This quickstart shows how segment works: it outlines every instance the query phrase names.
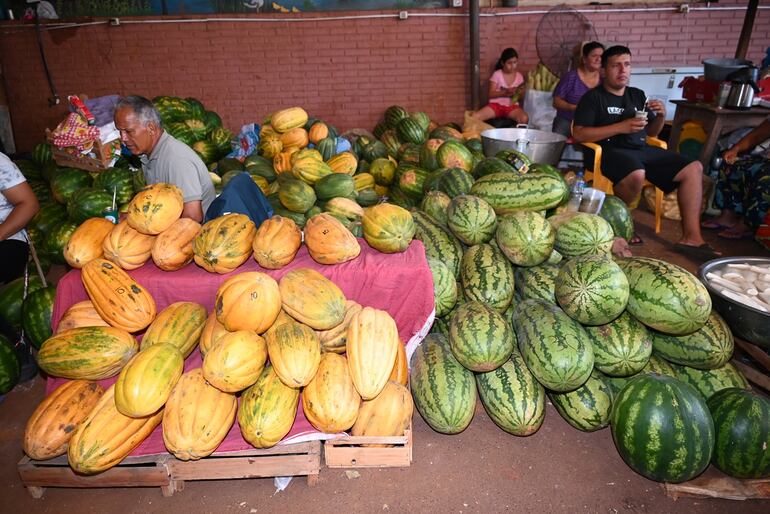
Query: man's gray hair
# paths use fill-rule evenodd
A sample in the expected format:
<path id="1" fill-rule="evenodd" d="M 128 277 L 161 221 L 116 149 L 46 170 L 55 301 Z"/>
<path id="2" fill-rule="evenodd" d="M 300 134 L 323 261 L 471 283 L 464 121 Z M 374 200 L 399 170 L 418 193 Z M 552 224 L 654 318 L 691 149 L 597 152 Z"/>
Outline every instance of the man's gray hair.
<path id="1" fill-rule="evenodd" d="M 157 127 L 162 127 L 162 121 L 159 112 L 154 106 L 151 100 L 141 96 L 135 95 L 129 95 L 119 99 L 115 107 L 115 111 L 125 108 L 131 109 L 137 117 L 141 124 L 145 126 L 150 123 L 154 123 Z"/>

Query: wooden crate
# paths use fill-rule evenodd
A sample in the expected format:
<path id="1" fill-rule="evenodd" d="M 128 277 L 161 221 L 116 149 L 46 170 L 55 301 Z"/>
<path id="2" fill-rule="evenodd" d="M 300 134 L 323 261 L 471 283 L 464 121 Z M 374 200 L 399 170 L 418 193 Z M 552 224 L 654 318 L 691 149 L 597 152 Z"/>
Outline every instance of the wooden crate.
<path id="1" fill-rule="evenodd" d="M 34 461 L 25 456 L 18 464 L 18 471 L 23 484 L 33 498 L 42 498 L 46 487 L 94 488 L 113 487 L 160 487 L 163 496 L 170 496 L 184 489 L 185 481 L 194 480 L 210 480 L 283 476 L 307 476 L 308 485 L 316 485 L 321 465 L 320 450 L 321 446 L 319 440 L 285 445 L 261 450 L 254 449 L 213 455 L 197 461 L 181 461 L 169 454 L 128 457 L 118 465 L 97 475 L 85 476 L 74 473 L 68 464 L 66 455 L 45 461 Z"/>
<path id="2" fill-rule="evenodd" d="M 100 172 L 108 169 L 113 153 L 112 149 L 115 147 L 120 148 L 120 141 L 116 139 L 107 143 L 102 144 L 100 140 L 96 140 L 92 150 L 93 156 L 76 153 L 72 153 L 70 150 L 59 148 L 51 142 L 51 133 L 47 130 L 47 137 L 51 147 L 53 157 L 58 166 L 65 167 L 71 167 L 85 170 L 91 172 Z"/>
<path id="3" fill-rule="evenodd" d="M 716 471 L 681 484 L 662 484 L 667 495 L 675 500 L 681 497 L 712 498 L 717 498 L 735 500 L 760 499 L 770 499 L 770 478 L 750 480 L 739 479 L 720 474 L 716 477 Z"/>
<path id="4" fill-rule="evenodd" d="M 324 457 L 326 466 L 332 468 L 386 467 L 407 467 L 411 465 L 412 459 L 412 427 L 411 422 L 403 436 L 380 437 L 366 436 L 352 436 L 329 440 L 324 442 Z M 388 447 L 371 447 L 367 444 L 382 444 L 393 445 Z"/>

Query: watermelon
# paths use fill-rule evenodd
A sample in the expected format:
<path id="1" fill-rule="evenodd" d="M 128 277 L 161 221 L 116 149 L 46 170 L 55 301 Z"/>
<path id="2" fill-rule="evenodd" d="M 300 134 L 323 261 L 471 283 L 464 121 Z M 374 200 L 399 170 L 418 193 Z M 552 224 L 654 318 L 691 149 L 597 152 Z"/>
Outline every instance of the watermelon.
<path id="1" fill-rule="evenodd" d="M 519 175 L 515 173 L 494 173 L 479 178 L 471 187 L 470 194 L 476 195 L 487 201 L 494 209 L 498 215 L 505 214 L 519 210 L 543 211 L 556 206 L 561 202 L 565 192 L 564 181 L 548 175 L 543 174 Z"/>
<path id="2" fill-rule="evenodd" d="M 576 429 L 587 432 L 591 432 L 606 427 L 609 423 L 614 393 L 610 384 L 601 373 L 594 371 L 586 382 L 576 390 L 562 393 L 549 392 L 549 398 L 556 409 L 565 420 Z"/>
<path id="3" fill-rule="evenodd" d="M 611 322 L 602 325 L 585 327 L 586 332 L 592 344 L 594 350 L 595 368 L 608 375 L 625 377 L 633 375 L 643 370 L 650 360 L 652 349 L 652 340 L 646 327 L 625 311 L 620 316 Z M 673 376 L 673 370 L 669 375 Z"/>
<path id="4" fill-rule="evenodd" d="M 437 151 L 443 142 L 441 139 L 429 139 L 420 147 L 419 165 L 420 167 L 429 171 L 433 171 L 440 168 L 437 158 Z"/>
<path id="5" fill-rule="evenodd" d="M 66 264 L 63 252 L 70 238 L 79 225 L 68 220 L 64 220 L 52 228 L 46 238 L 43 250 L 56 262 L 62 264 Z"/>
<path id="6" fill-rule="evenodd" d="M 30 160 L 19 159 L 13 161 L 14 163 L 25 178 L 29 181 L 44 181 L 41 174 L 40 167 L 36 163 Z"/>
<path id="7" fill-rule="evenodd" d="M 131 201 L 135 193 L 134 184 L 133 171 L 123 168 L 110 168 L 97 175 L 93 184 L 95 188 L 99 188 L 111 194 L 115 191 L 117 204 L 121 205 Z"/>
<path id="8" fill-rule="evenodd" d="M 462 132 L 457 128 L 451 124 L 445 124 L 436 127 L 429 134 L 430 138 L 437 139 L 444 141 L 450 140 L 463 141 L 464 138 Z"/>
<path id="9" fill-rule="evenodd" d="M 449 332 L 449 320 L 452 316 L 447 316 L 440 318 L 436 317 L 429 333 L 440 334 L 448 338 Z"/>
<path id="10" fill-rule="evenodd" d="M 203 120 L 205 115 L 206 110 L 201 102 L 197 99 L 193 97 L 186 97 L 185 100 L 189 106 L 188 111 L 188 117 L 198 120 Z"/>
<path id="11" fill-rule="evenodd" d="M 412 215 L 415 225 L 415 239 L 421 240 L 425 248 L 426 257 L 430 258 L 434 258 L 443 262 L 447 265 L 455 278 L 459 277 L 461 260 L 463 255 L 463 250 L 459 241 L 446 229 L 424 212 L 420 211 L 413 211 Z"/>
<path id="12" fill-rule="evenodd" d="M 0 288 L 0 317 L 18 333 L 22 328 L 22 311 L 24 288 L 24 277 L 22 276 L 7 283 Z M 30 273 L 28 278 L 27 295 L 43 287 L 39 276 L 35 273 Z"/>
<path id="13" fill-rule="evenodd" d="M 412 199 L 418 202 L 423 198 L 423 187 L 425 182 L 429 175 L 428 171 L 413 165 L 407 164 L 400 164 L 396 170 L 396 178 L 399 189 Z"/>
<path id="14" fill-rule="evenodd" d="M 373 176 L 377 185 L 385 186 L 389 186 L 394 180 L 397 167 L 395 162 L 387 158 L 378 158 L 371 162 L 369 169 L 369 173 Z"/>
<path id="15" fill-rule="evenodd" d="M 212 111 L 205 111 L 203 119 L 207 132 L 211 132 L 216 128 L 222 126 L 222 121 L 220 116 L 216 112 Z"/>
<path id="16" fill-rule="evenodd" d="M 67 206 L 67 214 L 70 220 L 79 225 L 89 218 L 96 217 L 102 217 L 105 210 L 111 208 L 112 204 L 112 195 L 101 189 L 89 188 L 84 188 L 76 192 L 71 198 Z"/>
<path id="17" fill-rule="evenodd" d="M 519 348 L 529 369 L 542 385 L 554 391 L 561 392 L 573 391 L 581 386 L 588 380 L 594 365 L 593 349 L 583 327 L 564 313 L 561 309 L 542 300 L 531 299 L 522 301 L 517 307 L 513 316 L 514 330 L 518 338 Z"/>
<path id="18" fill-rule="evenodd" d="M 51 144 L 47 142 L 41 142 L 36 145 L 33 150 L 32 155 L 32 159 L 39 167 L 43 167 L 44 165 L 52 163 L 54 161 Z"/>
<path id="19" fill-rule="evenodd" d="M 494 236 L 497 225 L 496 214 L 489 204 L 480 198 L 470 195 L 461 195 L 451 200 L 447 212 L 447 225 L 455 236 L 463 243 L 467 245 L 474 245 L 488 242 Z"/>
<path id="20" fill-rule="evenodd" d="M 702 369 L 711 369 L 721 367 L 729 361 L 733 353 L 734 340 L 731 332 L 724 319 L 713 309 L 704 326 L 690 334 L 679 336 L 668 335 L 657 331 L 652 331 L 652 339 L 655 352 L 668 361 L 682 365 Z"/>
<path id="21" fill-rule="evenodd" d="M 476 386 L 473 373 L 461 365 L 454 356 L 445 336 L 438 334 L 429 334 L 414 353 L 411 361 L 410 382 L 415 406 L 423 418 L 433 430 L 447 434 L 461 433 L 470 423 L 475 412 L 476 396 Z"/>
<path id="22" fill-rule="evenodd" d="M 232 148 L 232 142 L 235 136 L 231 131 L 223 127 L 216 127 L 209 133 L 209 140 L 223 153 L 229 153 Z"/>
<path id="23" fill-rule="evenodd" d="M 375 160 L 379 158 L 385 158 L 389 155 L 387 147 L 381 141 L 377 140 L 373 140 L 363 147 L 361 153 L 361 158 L 371 163 Z"/>
<path id="24" fill-rule="evenodd" d="M 404 118 L 408 117 L 408 113 L 406 109 L 400 106 L 396 105 L 392 105 L 387 108 L 384 113 L 384 122 L 386 126 L 395 128 L 400 120 Z"/>
<path id="25" fill-rule="evenodd" d="M 21 368 L 19 358 L 13 344 L 7 339 L 4 335 L 0 334 L 0 395 L 3 395 L 11 391 L 19 381 L 21 374 Z"/>
<path id="26" fill-rule="evenodd" d="M 612 195 L 607 195 L 604 200 L 601 210 L 598 214 L 609 223 L 613 230 L 614 235 L 629 240 L 634 236 L 634 228 L 633 221 L 630 210 L 623 200 L 616 196 Z"/>
<path id="27" fill-rule="evenodd" d="M 399 147 L 396 157 L 400 164 L 410 164 L 415 166 L 419 166 L 420 150 L 421 146 L 410 142 L 406 142 Z"/>
<path id="28" fill-rule="evenodd" d="M 410 210 L 416 207 L 418 202 L 413 198 L 400 189 L 399 185 L 395 184 L 390 186 L 387 197 L 389 202 L 405 209 Z"/>
<path id="29" fill-rule="evenodd" d="M 218 156 L 222 153 L 212 142 L 203 140 L 198 140 L 191 145 L 192 149 L 197 153 L 204 163 L 209 164 L 215 162 Z"/>
<path id="30" fill-rule="evenodd" d="M 464 293 L 468 300 L 482 302 L 501 313 L 505 311 L 512 299 L 514 290 L 514 277 L 512 268 L 510 263 L 500 251 L 488 244 L 480 244 L 468 248 L 463 255 L 460 267 L 460 279 Z"/>
<path id="31" fill-rule="evenodd" d="M 502 315 L 481 302 L 471 301 L 461 305 L 453 312 L 449 327 L 449 341 L 452 352 L 461 364 L 472 371 L 479 372 L 486 372 L 496 369 L 509 359 L 516 343 L 515 335 Z"/>
<path id="32" fill-rule="evenodd" d="M 460 168 L 470 174 L 473 169 L 475 162 L 471 151 L 460 142 L 452 140 L 447 140 L 439 147 L 436 153 L 436 157 L 439 167 L 452 168 Z"/>
<path id="33" fill-rule="evenodd" d="M 483 406 L 493 422 L 505 431 L 516 436 L 527 436 L 537 432 L 543 422 L 545 414 L 545 392 L 543 386 L 539 383 L 528 369 L 518 350 L 514 350 L 510 358 L 499 367 L 492 371 L 476 374 L 476 382 L 479 395 Z"/>
<path id="34" fill-rule="evenodd" d="M 735 388 L 748 389 L 749 385 L 742 373 L 729 362 L 719 368 L 703 370 L 674 364 L 671 365 L 678 379 L 691 385 L 707 400 L 715 393 L 723 389 L 730 388 Z"/>
<path id="35" fill-rule="evenodd" d="M 49 187 L 45 182 L 38 180 L 31 180 L 27 182 L 35 195 L 38 201 L 41 205 L 50 201 L 53 200 L 52 193 Z"/>
<path id="36" fill-rule="evenodd" d="M 584 255 L 596 255 L 609 254 L 613 243 L 614 237 L 611 226 L 603 219 L 596 215 L 585 213 L 570 213 L 571 217 L 556 227 L 555 249 L 564 256 L 569 258 Z"/>
<path id="37" fill-rule="evenodd" d="M 617 318 L 625 309 L 629 295 L 628 280 L 619 266 L 607 256 L 588 255 L 574 258 L 562 265 L 555 282 L 555 294 L 558 303 L 567 314 L 584 325 L 603 325 Z"/>
<path id="38" fill-rule="evenodd" d="M 517 174 L 524 174 L 528 173 L 529 169 L 532 164 L 532 160 L 524 153 L 516 150 L 501 150 L 494 156 L 502 160 L 511 166 Z"/>
<path id="39" fill-rule="evenodd" d="M 29 230 L 35 230 L 44 235 L 48 233 L 52 227 L 58 223 L 67 216 L 66 208 L 60 204 L 52 202 L 50 203 L 45 203 L 40 205 L 40 209 L 30 221 L 26 228 Z"/>
<path id="40" fill-rule="evenodd" d="M 512 263 L 521 266 L 534 266 L 542 263 L 552 254 L 555 237 L 555 231 L 541 214 L 531 211 L 519 211 L 504 215 L 499 218 L 495 237 L 498 247 Z"/>
<path id="41" fill-rule="evenodd" d="M 429 127 L 431 122 L 430 117 L 424 112 L 416 111 L 409 114 L 409 117 L 418 123 L 419 126 L 427 133 Z"/>
<path id="42" fill-rule="evenodd" d="M 452 168 L 439 168 L 441 173 L 437 174 L 436 188 L 445 193 L 451 198 L 461 195 L 469 194 L 474 182 L 472 175 L 461 168 L 454 167 Z"/>
<path id="43" fill-rule="evenodd" d="M 416 145 L 421 145 L 427 138 L 426 132 L 418 122 L 408 117 L 401 118 L 395 126 L 398 138 L 404 143 L 412 143 Z"/>
<path id="44" fill-rule="evenodd" d="M 728 388 L 720 391 L 709 398 L 707 402 L 715 427 L 715 445 L 712 461 L 717 468 L 731 476 L 744 479 L 758 479 L 770 476 L 770 401 L 754 392 L 736 388 Z"/>
<path id="45" fill-rule="evenodd" d="M 452 199 L 447 195 L 440 191 L 429 191 L 424 196 L 420 205 L 420 209 L 433 218 L 433 219 L 444 227 L 447 227 L 447 211 Z"/>
<path id="46" fill-rule="evenodd" d="M 650 356 L 649 360 L 642 370 L 643 373 L 655 373 L 668 376 L 675 378 L 680 378 L 670 363 L 653 352 Z"/>
<path id="47" fill-rule="evenodd" d="M 702 327 L 708 319 L 712 305 L 710 296 L 704 285 L 694 276 L 686 270 L 673 264 L 658 259 L 637 257 L 617 260 L 628 279 L 630 293 L 627 309 L 633 316 L 646 325 L 661 332 L 674 335 L 683 335 L 692 333 Z"/>
<path id="48" fill-rule="evenodd" d="M 56 286 L 47 286 L 49 287 L 39 289 L 33 292 L 24 300 L 22 308 L 22 321 L 26 338 L 31 342 L 34 347 L 39 349 L 42 343 L 52 335 L 51 320 L 56 292 Z"/>
<path id="49" fill-rule="evenodd" d="M 75 192 L 83 188 L 91 187 L 93 180 L 90 174 L 82 170 L 73 168 L 61 168 L 53 178 L 50 184 L 54 200 L 62 204 L 67 204 L 69 200 Z"/>
<path id="50" fill-rule="evenodd" d="M 515 290 L 522 300 L 531 299 L 540 299 L 552 304 L 556 305 L 555 290 L 555 281 L 559 271 L 559 266 L 547 263 L 529 267 L 517 267 L 515 270 Z"/>
<path id="51" fill-rule="evenodd" d="M 457 301 L 457 284 L 454 276 L 449 268 L 442 261 L 435 259 L 428 259 L 428 264 L 431 270 L 433 281 L 436 316 L 439 317 L 446 315 L 453 309 Z"/>
<path id="52" fill-rule="evenodd" d="M 495 157 L 491 157 L 480 160 L 474 167 L 472 171 L 472 175 L 477 178 L 496 173 L 516 173 L 513 167 L 502 159 Z"/>
<path id="53" fill-rule="evenodd" d="M 642 374 L 629 381 L 615 399 L 611 417 L 611 426 L 614 442 L 623 460 L 636 472 L 652 480 L 661 482 L 680 483 L 694 478 L 703 472 L 709 464 L 714 443 L 714 425 L 705 402 L 695 389 L 689 385 L 667 376 L 652 374 Z"/>

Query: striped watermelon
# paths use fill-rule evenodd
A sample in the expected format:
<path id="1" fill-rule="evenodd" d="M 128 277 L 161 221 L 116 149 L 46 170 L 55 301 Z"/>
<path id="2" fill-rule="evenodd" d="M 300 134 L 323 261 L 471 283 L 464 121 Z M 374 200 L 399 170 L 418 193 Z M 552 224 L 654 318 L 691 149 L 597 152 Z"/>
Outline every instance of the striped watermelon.
<path id="1" fill-rule="evenodd" d="M 711 369 L 721 367 L 729 361 L 733 353 L 734 340 L 731 332 L 723 318 L 713 309 L 705 325 L 691 334 L 680 336 L 675 336 L 652 331 L 652 339 L 655 352 L 668 361 L 682 365 L 702 369 Z"/>
<path id="2" fill-rule="evenodd" d="M 564 256 L 569 258 L 582 255 L 609 254 L 614 240 L 614 236 L 611 226 L 603 219 L 597 215 L 585 213 L 578 213 L 569 217 L 569 219 L 560 224 L 556 230 L 555 249 Z"/>
<path id="3" fill-rule="evenodd" d="M 469 176 L 474 166 L 475 162 L 473 155 L 470 150 L 461 143 L 453 140 L 447 140 L 439 147 L 436 153 L 436 158 L 440 167 L 455 168 L 460 168 L 466 171 Z"/>
<path id="4" fill-rule="evenodd" d="M 402 142 L 406 143 L 408 142 L 417 145 L 424 143 L 427 138 L 427 133 L 417 121 L 407 116 L 399 120 L 395 126 L 398 137 Z M 370 161 L 372 159 L 366 159 Z"/>
<path id="5" fill-rule="evenodd" d="M 111 194 L 115 191 L 116 195 L 116 202 L 120 205 L 131 201 L 134 195 L 134 180 L 133 176 L 136 172 L 123 168 L 111 168 L 99 173 L 94 181 L 94 187 L 100 188 Z"/>
<path id="6" fill-rule="evenodd" d="M 480 302 L 471 301 L 460 306 L 453 312 L 449 327 L 449 341 L 452 352 L 460 363 L 465 367 L 475 372 L 486 372 L 496 369 L 509 359 L 516 344 L 516 338 L 511 328 L 502 315 Z"/>
<path id="7" fill-rule="evenodd" d="M 455 278 L 459 277 L 460 271 L 460 267 L 463 254 L 462 246 L 455 236 L 424 212 L 418 211 L 413 211 L 412 215 L 415 226 L 415 234 L 414 238 L 423 242 L 427 258 L 434 258 L 443 262 L 447 265 Z"/>
<path id="8" fill-rule="evenodd" d="M 440 166 L 437 160 L 437 151 L 443 142 L 441 139 L 432 139 L 427 140 L 420 148 L 419 166 L 424 169 L 431 171 L 438 169 Z"/>
<path id="9" fill-rule="evenodd" d="M 564 259 L 562 255 L 557 251 L 553 250 L 546 261 L 544 262 L 551 264 L 557 264 L 561 263 Z"/>
<path id="10" fill-rule="evenodd" d="M 515 290 L 520 297 L 524 300 L 529 299 L 539 299 L 556 305 L 555 290 L 555 281 L 559 271 L 559 266 L 552 264 L 544 263 L 540 265 L 529 267 L 517 267 L 515 270 Z"/>
<path id="11" fill-rule="evenodd" d="M 706 323 L 711 311 L 711 299 L 704 285 L 693 275 L 681 267 L 657 259 L 637 257 L 638 258 L 619 259 L 618 262 L 628 278 L 630 293 L 627 309 L 635 317 L 644 324 L 661 332 L 674 335 L 689 334 L 699 329 Z"/>
<path id="12" fill-rule="evenodd" d="M 500 249 L 512 263 L 521 266 L 534 266 L 546 261 L 552 252 L 555 238 L 555 233 L 551 226 L 543 216 L 536 212 L 530 211 L 519 211 L 501 216 L 498 220 L 498 227 L 495 235 L 497 243 Z"/>
<path id="13" fill-rule="evenodd" d="M 541 300 L 525 300 L 518 305 L 514 313 L 513 323 L 520 350 L 528 367 L 539 382 L 549 389 L 559 392 L 566 392 L 574 390 L 583 385 L 588 379 L 594 366 L 593 349 L 583 327 L 564 313 L 560 308 Z"/>
<path id="14" fill-rule="evenodd" d="M 51 320 L 56 292 L 56 286 L 47 286 L 49 287 L 39 289 L 31 293 L 24 301 L 22 307 L 22 322 L 27 340 L 31 342 L 34 347 L 39 349 L 43 342 L 52 335 Z"/>
<path id="15" fill-rule="evenodd" d="M 18 382 L 20 378 L 21 372 L 20 362 L 14 346 L 4 335 L 0 334 L 0 395 L 4 395 L 12 390 Z"/>
<path id="16" fill-rule="evenodd" d="M 447 227 L 447 212 L 451 199 L 449 196 L 442 192 L 437 190 L 427 192 L 424 196 L 421 203 L 420 208 L 423 211 L 444 227 Z"/>
<path id="17" fill-rule="evenodd" d="M 429 334 L 415 352 L 411 360 L 410 381 L 415 406 L 429 426 L 435 431 L 447 434 L 461 433 L 470 423 L 475 412 L 476 396 L 476 386 L 473 373 L 461 365 L 452 354 L 446 337 L 438 334 Z"/>
<path id="18" fill-rule="evenodd" d="M 461 195 L 469 194 L 474 182 L 473 176 L 467 171 L 461 168 L 455 167 L 450 168 L 442 168 L 438 170 L 436 185 L 437 189 L 445 193 L 451 198 Z"/>
<path id="19" fill-rule="evenodd" d="M 52 259 L 52 260 L 61 264 L 67 264 L 63 254 L 64 249 L 72 235 L 78 227 L 78 224 L 65 220 L 51 228 L 45 239 L 45 245 L 43 249 Z"/>
<path id="20" fill-rule="evenodd" d="M 52 148 L 51 144 L 47 142 L 41 142 L 36 145 L 33 150 L 32 155 L 32 159 L 37 165 L 41 167 L 46 164 L 52 163 L 54 161 L 53 157 Z"/>
<path id="21" fill-rule="evenodd" d="M 574 258 L 562 265 L 555 281 L 555 295 L 558 303 L 567 314 L 584 325 L 604 325 L 618 317 L 625 309 L 629 294 L 628 280 L 618 265 L 607 256 L 588 255 Z"/>
<path id="22" fill-rule="evenodd" d="M 502 159 L 495 157 L 491 157 L 480 160 L 473 168 L 472 175 L 477 178 L 496 173 L 516 173 L 513 167 Z"/>
<path id="23" fill-rule="evenodd" d="M 552 176 L 543 174 L 521 175 L 514 173 L 495 173 L 478 178 L 469 192 L 487 201 L 494 209 L 498 215 L 504 214 L 519 210 L 544 211 L 560 204 L 565 193 L 565 186 L 564 181 Z"/>
<path id="24" fill-rule="evenodd" d="M 747 479 L 757 479 L 770 476 L 770 401 L 754 392 L 733 388 L 722 390 L 712 396 L 707 403 L 714 422 L 715 430 L 715 446 L 712 461 L 716 467 L 730 476 Z"/>
<path id="25" fill-rule="evenodd" d="M 480 399 L 489 417 L 501 428 L 508 433 L 518 436 L 527 436 L 536 432 L 542 424 L 545 414 L 545 392 L 543 387 L 530 372 L 518 350 L 514 350 L 510 359 L 493 371 L 476 374 L 476 381 Z"/>
<path id="26" fill-rule="evenodd" d="M 407 110 L 400 106 L 396 105 L 393 105 L 388 107 L 385 111 L 384 116 L 384 120 L 385 124 L 389 127 L 395 127 L 401 119 L 408 117 L 408 113 Z"/>
<path id="27" fill-rule="evenodd" d="M 505 311 L 512 299 L 514 290 L 514 277 L 512 268 L 510 263 L 500 251 L 488 244 L 480 244 L 468 248 L 463 255 L 460 270 L 460 279 L 464 293 L 468 300 L 482 302 L 501 313 Z"/>
<path id="28" fill-rule="evenodd" d="M 573 391 L 562 393 L 549 392 L 549 398 L 556 409 L 565 420 L 576 429 L 587 432 L 591 432 L 606 427 L 609 423 L 614 393 L 610 384 L 601 373 L 594 371 L 586 382 L 580 387 Z"/>
<path id="29" fill-rule="evenodd" d="M 691 385 L 707 400 L 715 393 L 723 389 L 730 388 L 734 388 L 749 389 L 749 385 L 742 373 L 729 362 L 719 368 L 704 370 L 673 364 L 670 366 L 673 368 L 678 379 Z"/>
<path id="30" fill-rule="evenodd" d="M 429 171 L 410 164 L 405 164 L 401 163 L 396 170 L 396 179 L 399 189 L 412 199 L 418 202 L 423 198 L 423 192 L 424 184 L 430 173 Z"/>
<path id="31" fill-rule="evenodd" d="M 22 311 L 24 288 L 24 277 L 22 276 L 7 283 L 0 288 L 0 317 L 17 332 L 21 331 L 22 327 Z M 29 273 L 27 288 L 28 295 L 37 290 L 43 288 L 42 283 L 39 277 L 36 273 Z"/>
<path id="32" fill-rule="evenodd" d="M 496 214 L 489 204 L 480 198 L 470 195 L 460 195 L 451 200 L 447 213 L 447 224 L 452 233 L 463 243 L 469 246 L 488 242 L 494 236 L 497 225 Z"/>
<path id="33" fill-rule="evenodd" d="M 636 472 L 652 480 L 661 482 L 680 483 L 696 477 L 706 469 L 711 458 L 714 441 L 714 425 L 705 402 L 693 387 L 670 377 L 653 374 L 643 374 L 631 380 L 620 392 L 615 399 L 611 417 L 611 425 L 614 442 L 623 460 Z"/>
<path id="34" fill-rule="evenodd" d="M 517 174 L 527 174 L 532 165 L 532 161 L 526 154 L 521 151 L 510 149 L 512 150 L 500 150 L 495 156 L 501 159 L 513 167 Z"/>
<path id="35" fill-rule="evenodd" d="M 50 185 L 54 200 L 62 204 L 67 204 L 74 193 L 83 188 L 89 187 L 93 184 L 93 179 L 90 174 L 82 170 L 73 168 L 61 168 L 52 179 Z"/>
<path id="36" fill-rule="evenodd" d="M 440 318 L 436 317 L 432 326 L 429 333 L 436 334 L 440 334 L 448 338 L 449 332 L 449 321 L 451 318 L 451 316 L 445 316 Z"/>
<path id="37" fill-rule="evenodd" d="M 655 353 L 653 352 L 650 356 L 649 360 L 642 370 L 643 373 L 655 373 L 668 376 L 675 378 L 679 378 L 678 375 L 670 363 Z"/>
<path id="38" fill-rule="evenodd" d="M 112 195 L 100 189 L 90 188 L 84 188 L 74 193 L 71 198 L 67 206 L 67 213 L 71 221 L 78 224 L 83 223 L 86 219 L 94 217 L 101 217 L 104 211 L 112 206 Z"/>
<path id="39" fill-rule="evenodd" d="M 607 324 L 596 326 L 584 327 L 593 347 L 596 368 L 607 375 L 625 377 L 633 375 L 643 370 L 650 360 L 652 349 L 651 337 L 646 327 L 625 311 L 618 318 Z M 670 375 L 673 376 L 673 368 Z"/>
<path id="40" fill-rule="evenodd" d="M 441 261 L 436 259 L 428 259 L 428 264 L 431 270 L 433 280 L 436 316 L 439 317 L 446 315 L 453 309 L 457 301 L 457 284 L 454 276 L 447 266 Z"/>
<path id="41" fill-rule="evenodd" d="M 612 195 L 607 195 L 604 200 L 601 210 L 598 214 L 609 223 L 613 230 L 614 235 L 629 240 L 634 236 L 634 225 L 630 210 L 623 200 L 616 196 Z"/>
<path id="42" fill-rule="evenodd" d="M 36 230 L 45 235 L 54 226 L 62 221 L 67 216 L 66 209 L 64 206 L 54 202 L 41 204 L 40 209 L 30 221 L 26 228 L 29 229 Z"/>

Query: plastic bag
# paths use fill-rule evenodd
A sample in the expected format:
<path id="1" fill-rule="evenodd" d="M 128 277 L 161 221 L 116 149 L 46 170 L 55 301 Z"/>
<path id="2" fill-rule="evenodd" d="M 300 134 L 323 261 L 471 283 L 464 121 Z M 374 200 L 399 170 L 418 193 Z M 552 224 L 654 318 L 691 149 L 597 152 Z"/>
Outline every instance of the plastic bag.
<path id="1" fill-rule="evenodd" d="M 474 111 L 465 111 L 463 127 L 463 136 L 468 139 L 480 138 L 480 133 L 487 130 L 496 128 L 495 127 L 487 123 L 480 121 L 473 117 Z"/>
<path id="2" fill-rule="evenodd" d="M 552 131 L 553 121 L 556 115 L 556 109 L 552 106 L 553 99 L 552 92 L 541 91 L 530 89 L 526 93 L 523 106 L 524 111 L 528 114 L 529 118 L 528 126 L 537 130 Z"/>
<path id="3" fill-rule="evenodd" d="M 259 137 L 260 127 L 257 123 L 252 123 L 243 126 L 235 140 L 235 147 L 232 152 L 227 155 L 228 158 L 236 158 L 242 161 L 248 156 L 255 152 L 260 139 Z"/>

